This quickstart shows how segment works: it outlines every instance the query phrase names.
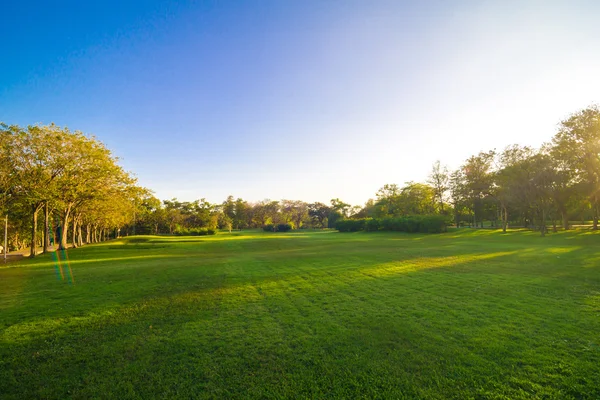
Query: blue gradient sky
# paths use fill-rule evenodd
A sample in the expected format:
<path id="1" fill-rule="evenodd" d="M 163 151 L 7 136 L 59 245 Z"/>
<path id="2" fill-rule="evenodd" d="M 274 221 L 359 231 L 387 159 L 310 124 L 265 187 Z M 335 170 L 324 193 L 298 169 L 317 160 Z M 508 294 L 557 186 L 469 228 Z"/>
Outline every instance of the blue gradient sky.
<path id="1" fill-rule="evenodd" d="M 1 2 L 0 121 L 22 125 L 52 122 L 98 136 L 122 160 L 122 164 L 160 197 L 192 200 L 202 197 L 218 203 L 229 194 L 253 201 L 265 198 L 325 201 L 335 197 L 360 205 L 385 184 L 424 180 L 436 158 L 453 168 L 476 152 L 518 143 L 538 146 L 552 137 L 561 118 L 600 99 L 600 1 L 331 1 L 217 1 L 207 2 L 111 1 Z"/>

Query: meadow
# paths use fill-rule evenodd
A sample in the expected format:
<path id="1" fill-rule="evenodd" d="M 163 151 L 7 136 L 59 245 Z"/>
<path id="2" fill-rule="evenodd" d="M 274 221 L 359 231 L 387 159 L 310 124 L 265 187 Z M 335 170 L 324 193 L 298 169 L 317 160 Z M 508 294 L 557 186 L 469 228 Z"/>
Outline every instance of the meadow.
<path id="1" fill-rule="evenodd" d="M 252 398 L 595 399 L 600 398 L 600 234 L 590 231 L 559 232 L 543 238 L 533 232 L 460 229 L 443 234 L 359 233 L 316 231 L 281 233 L 245 231 L 201 237 L 136 236 L 70 250 L 67 255 L 52 254 L 0 267 L 0 397 L 4 399 L 45 398 Z"/>

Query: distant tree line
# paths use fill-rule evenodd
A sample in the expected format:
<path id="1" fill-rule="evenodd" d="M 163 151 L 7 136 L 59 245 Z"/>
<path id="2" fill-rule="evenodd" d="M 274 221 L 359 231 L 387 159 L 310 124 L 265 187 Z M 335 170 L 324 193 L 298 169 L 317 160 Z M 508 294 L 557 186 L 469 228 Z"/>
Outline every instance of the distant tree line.
<path id="1" fill-rule="evenodd" d="M 294 229 L 311 228 L 333 228 L 339 220 L 373 219 L 399 222 L 410 216 L 443 216 L 457 226 L 508 228 L 518 226 L 536 229 L 545 235 L 549 223 L 554 230 L 571 228 L 571 220 L 592 221 L 592 229 L 598 229 L 600 201 L 600 111 L 597 106 L 590 106 L 573 114 L 561 123 L 554 137 L 538 149 L 516 145 L 509 146 L 501 151 L 492 150 L 471 156 L 454 172 L 436 161 L 426 182 L 409 182 L 404 185 L 386 184 L 363 206 L 352 206 L 337 198 L 327 204 L 319 202 L 308 203 L 300 200 L 267 200 L 252 202 L 230 196 L 221 203 L 214 204 L 202 199 L 190 202 L 175 199 L 160 201 L 148 190 L 137 186 L 134 178 L 120 167 L 111 152 L 97 139 L 53 125 L 20 127 L 0 123 L 0 212 L 9 218 L 9 240 L 11 250 L 29 245 L 34 255 L 36 246 L 41 245 L 47 251 L 50 238 L 54 238 L 62 249 L 70 242 L 74 246 L 100 241 L 121 234 L 211 234 L 217 229 L 230 230 L 284 226 Z M 364 228 L 371 231 L 376 222 L 370 221 Z"/>
<path id="2" fill-rule="evenodd" d="M 134 224 L 127 227 L 129 232 L 148 234 L 175 234 L 197 228 L 235 230 L 254 228 L 262 228 L 271 226 L 271 230 L 285 230 L 272 227 L 287 225 L 293 229 L 308 228 L 332 228 L 337 220 L 351 217 L 353 208 L 348 204 L 338 199 L 332 199 L 329 205 L 320 202 L 308 203 L 298 200 L 265 200 L 257 202 L 251 202 L 230 196 L 220 204 L 213 204 L 204 199 L 188 202 L 184 202 L 174 199 L 161 201 L 153 196 L 146 196 L 137 208 L 138 215 Z"/>
<path id="3" fill-rule="evenodd" d="M 458 170 L 451 172 L 438 161 L 434 165 L 426 183 L 409 182 L 401 188 L 394 184 L 386 185 L 378 191 L 376 200 L 370 200 L 359 213 L 357 217 L 381 217 L 430 214 L 439 214 L 451 216 L 456 226 L 483 227 L 486 222 L 505 231 L 510 225 L 538 229 L 543 236 L 547 231 L 547 225 L 551 224 L 555 232 L 560 225 L 563 229 L 569 229 L 571 220 L 592 221 L 593 230 L 598 229 L 600 198 L 600 112 L 597 106 L 591 106 L 572 115 L 561 123 L 558 131 L 553 138 L 538 149 L 516 145 L 509 146 L 501 151 L 492 150 L 469 157 Z"/>
<path id="4" fill-rule="evenodd" d="M 456 171 L 450 171 L 438 161 L 434 163 L 426 183 L 409 182 L 404 185 L 386 184 L 363 206 L 352 206 L 337 198 L 326 204 L 318 202 L 308 203 L 297 200 L 266 200 L 253 203 L 230 196 L 221 204 L 210 204 L 204 199 L 193 202 L 180 202 L 175 199 L 162 202 L 154 198 L 147 198 L 140 209 L 140 218 L 135 225 L 138 233 L 175 233 L 180 230 L 202 227 L 214 229 L 239 229 L 269 227 L 287 224 L 294 228 L 333 228 L 339 220 L 374 219 L 378 221 L 402 221 L 397 219 L 412 216 L 445 216 L 449 222 L 457 226 L 481 227 L 488 226 L 505 230 L 510 226 L 537 229 L 544 235 L 547 231 L 547 225 L 551 224 L 554 230 L 571 228 L 570 220 L 592 221 L 593 229 L 597 229 L 600 203 L 600 111 L 597 106 L 591 106 L 575 113 L 561 123 L 558 131 L 550 141 L 535 149 L 526 146 L 512 145 L 501 151 L 492 150 L 469 157 Z M 358 226 L 350 223 L 342 226 Z"/>

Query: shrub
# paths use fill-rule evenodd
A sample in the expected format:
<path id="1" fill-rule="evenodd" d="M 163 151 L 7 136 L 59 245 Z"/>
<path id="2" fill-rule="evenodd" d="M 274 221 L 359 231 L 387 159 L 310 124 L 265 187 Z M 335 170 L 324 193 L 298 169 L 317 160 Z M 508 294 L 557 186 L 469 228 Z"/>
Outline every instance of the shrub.
<path id="1" fill-rule="evenodd" d="M 439 233 L 447 231 L 447 227 L 450 223 L 446 216 L 436 215 L 430 215 L 432 216 L 427 216 L 421 220 L 421 232 L 426 233 Z"/>
<path id="2" fill-rule="evenodd" d="M 173 233 L 177 236 L 197 236 L 214 235 L 216 234 L 216 230 L 212 228 L 179 228 Z"/>
<path id="3" fill-rule="evenodd" d="M 277 231 L 282 232 L 286 232 L 291 230 L 292 229 L 292 225 L 287 223 L 283 223 L 285 224 L 278 224 L 277 227 Z"/>
<path id="4" fill-rule="evenodd" d="M 364 230 L 366 221 L 366 219 L 345 219 L 343 220 L 338 220 L 335 225 L 336 229 L 341 232 L 354 232 Z"/>
<path id="5" fill-rule="evenodd" d="M 267 232 L 272 232 L 276 231 L 276 229 L 274 225 L 272 224 L 268 224 L 263 226 L 263 230 Z"/>
<path id="6" fill-rule="evenodd" d="M 339 232 L 372 231 L 392 231 L 412 233 L 438 233 L 445 232 L 448 224 L 447 217 L 439 215 L 414 215 L 412 216 L 383 218 L 379 219 L 373 218 L 350 220 L 338 220 L 335 227 Z"/>
<path id="7" fill-rule="evenodd" d="M 268 224 L 263 226 L 263 230 L 267 232 L 286 232 L 291 230 L 292 229 L 292 225 L 287 223 L 282 223 L 284 224 L 278 224 L 276 225 L 272 224 Z"/>
<path id="8" fill-rule="evenodd" d="M 377 231 L 380 229 L 381 225 L 381 220 L 377 219 L 370 218 L 365 221 L 365 225 L 364 227 L 365 231 L 369 231 L 369 232 L 373 231 Z"/>

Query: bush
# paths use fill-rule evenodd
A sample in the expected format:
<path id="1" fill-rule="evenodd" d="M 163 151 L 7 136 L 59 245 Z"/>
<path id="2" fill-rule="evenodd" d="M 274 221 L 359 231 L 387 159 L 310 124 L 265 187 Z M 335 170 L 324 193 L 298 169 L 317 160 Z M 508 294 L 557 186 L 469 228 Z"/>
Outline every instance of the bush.
<path id="1" fill-rule="evenodd" d="M 268 224 L 263 226 L 263 230 L 267 232 L 275 232 L 276 230 L 275 226 L 272 224 Z"/>
<path id="2" fill-rule="evenodd" d="M 340 232 L 373 231 L 392 231 L 412 233 L 438 233 L 445 232 L 449 223 L 446 216 L 436 215 L 413 215 L 415 216 L 395 217 L 391 217 L 379 219 L 372 218 L 351 220 L 337 220 L 335 228 Z"/>
<path id="3" fill-rule="evenodd" d="M 278 224 L 276 225 L 272 224 L 268 224 L 263 226 L 263 230 L 267 232 L 286 232 L 291 230 L 293 225 L 286 223 L 283 224 Z"/>
<path id="4" fill-rule="evenodd" d="M 277 231 L 282 232 L 286 232 L 291 230 L 292 229 L 292 225 L 287 223 L 283 224 L 278 224 L 277 227 Z"/>
<path id="5" fill-rule="evenodd" d="M 344 219 L 336 221 L 335 227 L 338 231 L 343 232 L 354 232 L 364 230 L 367 219 Z"/>
<path id="6" fill-rule="evenodd" d="M 436 215 L 430 215 L 432 216 L 427 216 L 421 220 L 421 232 L 428 233 L 439 233 L 447 231 L 447 226 L 451 223 L 448 221 L 446 216 Z"/>
<path id="7" fill-rule="evenodd" d="M 212 228 L 179 228 L 173 233 L 177 236 L 197 236 L 214 235 L 216 234 L 216 230 Z"/>
<path id="8" fill-rule="evenodd" d="M 377 219 L 370 218 L 366 220 L 364 228 L 365 231 L 377 231 L 380 229 L 381 225 L 381 220 Z"/>

